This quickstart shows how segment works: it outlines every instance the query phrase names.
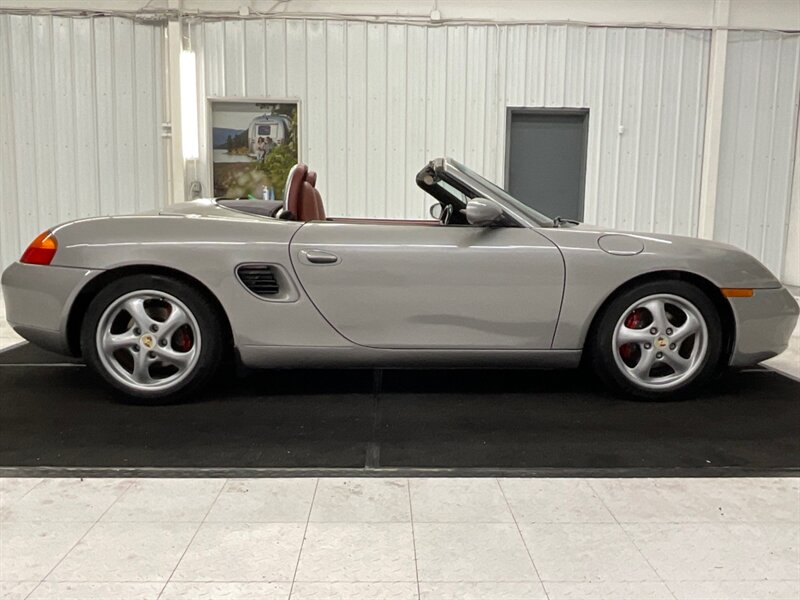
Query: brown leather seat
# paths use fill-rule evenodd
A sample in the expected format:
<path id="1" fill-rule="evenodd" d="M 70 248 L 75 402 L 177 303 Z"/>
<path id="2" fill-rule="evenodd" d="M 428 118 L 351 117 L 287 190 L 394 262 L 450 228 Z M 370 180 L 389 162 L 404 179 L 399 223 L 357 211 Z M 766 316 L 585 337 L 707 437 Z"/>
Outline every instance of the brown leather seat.
<path id="1" fill-rule="evenodd" d="M 326 220 L 326 215 L 321 195 L 319 191 L 314 187 L 314 191 L 317 208 L 318 219 L 322 220 Z"/>
<path id="2" fill-rule="evenodd" d="M 306 164 L 299 163 L 290 170 L 287 180 L 284 208 L 290 214 L 292 219 L 298 221 L 325 220 L 325 214 L 321 196 L 314 186 L 316 182 L 316 173 L 308 170 Z"/>
<path id="3" fill-rule="evenodd" d="M 316 197 L 317 193 L 313 186 L 307 180 L 303 182 L 302 191 L 297 213 L 297 221 L 306 221 L 321 220 Z"/>
<path id="4" fill-rule="evenodd" d="M 290 171 L 287 180 L 284 196 L 284 212 L 288 212 L 293 220 L 298 220 L 299 206 L 304 182 L 308 171 L 308 167 L 301 163 L 297 163 Z"/>

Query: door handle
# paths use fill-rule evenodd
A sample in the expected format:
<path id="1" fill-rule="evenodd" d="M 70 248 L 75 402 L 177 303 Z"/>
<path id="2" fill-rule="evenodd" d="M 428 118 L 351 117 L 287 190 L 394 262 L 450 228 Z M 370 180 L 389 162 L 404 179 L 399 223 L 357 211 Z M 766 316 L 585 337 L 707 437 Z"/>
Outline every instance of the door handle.
<path id="1" fill-rule="evenodd" d="M 340 260 L 338 256 L 329 252 L 318 250 L 302 250 L 300 253 L 301 259 L 303 259 L 309 263 L 314 264 L 326 265 L 327 264 L 336 264 Z"/>

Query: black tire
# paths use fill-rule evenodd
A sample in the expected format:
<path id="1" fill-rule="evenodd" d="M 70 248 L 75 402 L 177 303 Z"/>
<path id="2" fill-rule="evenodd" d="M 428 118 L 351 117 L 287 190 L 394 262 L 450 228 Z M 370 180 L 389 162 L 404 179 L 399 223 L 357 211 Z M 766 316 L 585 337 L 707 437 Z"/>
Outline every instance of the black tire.
<path id="1" fill-rule="evenodd" d="M 202 388 L 214 375 L 224 355 L 225 339 L 216 306 L 208 299 L 203 291 L 190 284 L 161 275 L 142 274 L 126 276 L 107 285 L 91 301 L 82 324 L 80 343 L 84 360 L 106 383 L 123 394 L 122 400 L 142 404 L 165 404 L 194 399 Z M 182 379 L 169 388 L 156 390 L 139 389 L 124 384 L 109 369 L 101 359 L 97 341 L 97 332 L 100 321 L 107 308 L 120 298 L 140 290 L 148 290 L 166 293 L 179 300 L 190 311 L 196 322 L 202 339 L 198 357 Z"/>
<path id="2" fill-rule="evenodd" d="M 593 334 L 586 342 L 591 366 L 599 378 L 614 392 L 631 399 L 649 401 L 663 401 L 689 398 L 715 377 L 719 370 L 723 351 L 722 323 L 717 308 L 704 291 L 689 282 L 677 280 L 665 280 L 644 283 L 626 290 L 618 295 L 604 308 L 592 330 Z M 618 351 L 614 346 L 613 338 L 615 329 L 627 310 L 638 301 L 648 297 L 662 294 L 680 297 L 694 305 L 705 321 L 708 339 L 705 356 L 701 359 L 692 375 L 675 387 L 667 389 L 653 389 L 637 385 L 622 371 L 614 355 Z"/>

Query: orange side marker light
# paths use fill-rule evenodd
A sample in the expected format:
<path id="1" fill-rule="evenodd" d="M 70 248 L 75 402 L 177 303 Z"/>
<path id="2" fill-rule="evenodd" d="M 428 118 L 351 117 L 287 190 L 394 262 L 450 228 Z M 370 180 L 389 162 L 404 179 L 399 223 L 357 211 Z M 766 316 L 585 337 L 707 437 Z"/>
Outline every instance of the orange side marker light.
<path id="1" fill-rule="evenodd" d="M 754 296 L 754 290 L 751 288 L 721 288 L 722 295 L 729 298 L 748 298 Z"/>

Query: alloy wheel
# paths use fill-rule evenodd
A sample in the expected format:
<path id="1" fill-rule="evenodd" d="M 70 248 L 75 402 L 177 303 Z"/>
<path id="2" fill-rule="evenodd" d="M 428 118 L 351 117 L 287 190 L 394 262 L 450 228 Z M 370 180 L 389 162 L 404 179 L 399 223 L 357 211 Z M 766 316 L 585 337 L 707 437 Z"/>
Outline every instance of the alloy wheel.
<path id="1" fill-rule="evenodd" d="M 197 321 L 186 305 L 174 296 L 155 290 L 141 290 L 125 294 L 111 303 L 102 314 L 96 332 L 96 341 L 98 354 L 103 365 L 110 375 L 125 386 L 140 390 L 162 390 L 176 385 L 190 374 L 198 362 L 201 348 L 201 335 Z"/>
<path id="2" fill-rule="evenodd" d="M 655 390 L 667 390 L 677 387 L 690 379 L 702 366 L 708 350 L 708 331 L 705 319 L 695 305 L 681 297 L 669 294 L 656 294 L 641 299 L 628 307 L 616 324 L 612 340 L 612 351 L 616 365 L 624 376 L 639 387 Z"/>

